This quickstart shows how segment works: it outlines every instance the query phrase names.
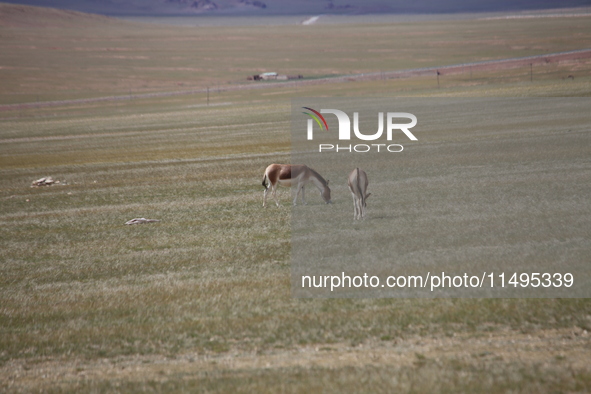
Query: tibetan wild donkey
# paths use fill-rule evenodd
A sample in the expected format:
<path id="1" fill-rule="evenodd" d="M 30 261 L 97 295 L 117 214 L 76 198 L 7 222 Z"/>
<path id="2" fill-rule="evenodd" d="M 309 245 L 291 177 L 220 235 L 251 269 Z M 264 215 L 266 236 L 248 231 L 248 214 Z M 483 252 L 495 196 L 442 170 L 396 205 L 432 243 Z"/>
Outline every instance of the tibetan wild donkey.
<path id="1" fill-rule="evenodd" d="M 300 190 L 302 195 L 302 203 L 306 205 L 305 198 L 305 183 L 312 182 L 318 188 L 323 199 L 327 204 L 332 203 L 331 198 L 331 192 L 328 186 L 328 180 L 326 180 L 314 170 L 304 165 L 272 164 L 266 168 L 263 179 L 262 184 L 265 188 L 264 195 L 263 207 L 266 206 L 267 195 L 270 189 L 278 207 L 279 203 L 276 194 L 277 185 L 290 187 L 294 183 L 297 187 L 296 194 L 292 205 L 296 205 Z"/>
<path id="2" fill-rule="evenodd" d="M 361 219 L 365 217 L 366 211 L 366 202 L 367 198 L 371 195 L 371 193 L 367 194 L 368 181 L 367 174 L 363 170 L 356 168 L 349 174 L 348 179 L 348 186 L 351 192 L 353 197 L 354 207 L 354 219 Z"/>

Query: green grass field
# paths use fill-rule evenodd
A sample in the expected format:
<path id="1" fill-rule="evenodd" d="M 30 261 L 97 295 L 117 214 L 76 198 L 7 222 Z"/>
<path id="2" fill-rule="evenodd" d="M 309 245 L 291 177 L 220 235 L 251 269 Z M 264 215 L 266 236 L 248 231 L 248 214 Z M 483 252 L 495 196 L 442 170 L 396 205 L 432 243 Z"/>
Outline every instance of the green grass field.
<path id="1" fill-rule="evenodd" d="M 291 295 L 289 190 L 282 190 L 283 207 L 262 209 L 262 173 L 270 162 L 290 162 L 290 98 L 321 96 L 538 97 L 591 95 L 590 62 L 583 60 L 539 67 L 532 83 L 527 68 L 446 77 L 438 90 L 434 78 L 420 77 L 397 80 L 354 82 L 241 91 L 211 90 L 209 105 L 202 94 L 4 110 L 0 111 L 0 392 L 22 392 L 587 392 L 591 390 L 591 304 L 588 299 L 349 299 L 299 300 Z M 65 20 L 43 14 L 15 17 L 0 27 L 1 104 L 150 92 L 242 83 L 246 75 L 265 70 L 316 76 L 433 66 L 591 47 L 589 18 L 554 18 L 550 20 L 431 22 L 394 25 L 377 24 L 274 28 L 271 36 L 267 27 L 185 28 L 131 24 L 109 20 Z M 61 182 L 52 186 L 31 188 L 31 182 L 47 175 Z M 123 223 L 137 217 L 159 219 L 158 223 L 130 226 Z M 578 165 L 590 169 L 580 145 Z M 350 215 L 350 195 L 342 205 Z M 591 227 L 579 237 L 590 239 Z"/>

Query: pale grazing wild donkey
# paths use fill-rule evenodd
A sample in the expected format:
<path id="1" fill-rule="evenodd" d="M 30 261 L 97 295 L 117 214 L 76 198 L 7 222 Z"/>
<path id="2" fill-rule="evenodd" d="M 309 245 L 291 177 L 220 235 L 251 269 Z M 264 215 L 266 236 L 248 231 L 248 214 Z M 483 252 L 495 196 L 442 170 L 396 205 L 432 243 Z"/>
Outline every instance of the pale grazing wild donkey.
<path id="1" fill-rule="evenodd" d="M 263 207 L 266 206 L 267 195 L 270 189 L 277 206 L 279 206 L 279 202 L 276 196 L 276 189 L 278 185 L 290 187 L 294 183 L 297 187 L 296 194 L 292 205 L 296 205 L 300 190 L 302 195 L 302 203 L 306 205 L 305 198 L 305 187 L 306 183 L 311 182 L 318 188 L 323 199 L 327 204 L 332 203 L 331 198 L 331 192 L 328 186 L 328 180 L 326 180 L 314 170 L 304 165 L 272 164 L 266 168 L 263 179 L 262 184 L 265 188 L 264 195 Z"/>
<path id="2" fill-rule="evenodd" d="M 366 202 L 367 198 L 371 195 L 371 193 L 367 194 L 368 181 L 367 174 L 363 170 L 356 168 L 349 174 L 348 179 L 348 186 L 351 192 L 353 197 L 354 207 L 354 219 L 361 219 L 365 217 L 366 211 Z"/>

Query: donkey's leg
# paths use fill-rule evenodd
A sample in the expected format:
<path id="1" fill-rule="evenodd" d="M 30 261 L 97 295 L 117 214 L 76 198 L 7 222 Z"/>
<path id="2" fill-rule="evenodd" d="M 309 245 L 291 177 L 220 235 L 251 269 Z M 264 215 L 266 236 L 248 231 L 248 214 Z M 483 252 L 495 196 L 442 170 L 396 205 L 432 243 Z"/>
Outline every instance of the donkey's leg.
<path id="1" fill-rule="evenodd" d="M 352 193 L 354 209 L 354 220 L 357 219 L 357 212 L 358 208 L 357 203 L 357 199 L 354 193 Z"/>
<path id="2" fill-rule="evenodd" d="M 302 203 L 303 205 L 307 205 L 305 201 L 305 186 L 302 186 L 301 193 L 302 191 Z"/>
<path id="3" fill-rule="evenodd" d="M 278 208 L 280 205 L 276 194 L 277 188 L 277 184 L 273 186 L 272 187 L 272 195 L 274 199 L 277 206 Z"/>
<path id="4" fill-rule="evenodd" d="M 360 209 L 361 215 L 360 215 L 362 219 L 364 219 L 366 214 L 366 208 L 365 208 L 363 203 L 360 198 Z"/>
<path id="5" fill-rule="evenodd" d="M 302 192 L 303 190 L 303 183 L 299 182 L 298 183 L 296 193 L 293 202 L 294 207 L 296 204 L 297 206 L 297 200 L 301 190 Z"/>
<path id="6" fill-rule="evenodd" d="M 266 206 L 267 197 L 269 189 L 268 186 L 264 191 L 263 207 L 265 208 Z"/>

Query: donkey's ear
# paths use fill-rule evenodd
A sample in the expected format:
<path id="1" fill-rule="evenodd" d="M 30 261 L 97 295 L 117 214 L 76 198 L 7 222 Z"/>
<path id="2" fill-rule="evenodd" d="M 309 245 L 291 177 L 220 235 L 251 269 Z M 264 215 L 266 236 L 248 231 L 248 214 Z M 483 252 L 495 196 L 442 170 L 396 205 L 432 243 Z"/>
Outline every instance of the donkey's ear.
<path id="1" fill-rule="evenodd" d="M 368 193 L 365 197 L 365 199 L 369 198 L 371 195 L 371 193 Z"/>

